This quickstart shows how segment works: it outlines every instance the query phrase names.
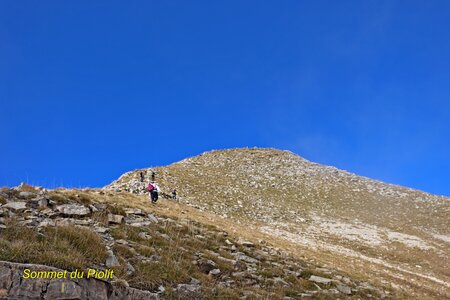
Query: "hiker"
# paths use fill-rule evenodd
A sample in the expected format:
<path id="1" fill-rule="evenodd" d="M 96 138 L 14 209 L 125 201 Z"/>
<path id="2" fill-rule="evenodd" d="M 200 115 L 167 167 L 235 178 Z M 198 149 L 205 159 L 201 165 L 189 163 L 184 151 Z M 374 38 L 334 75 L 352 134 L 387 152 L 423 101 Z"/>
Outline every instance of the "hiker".
<path id="1" fill-rule="evenodd" d="M 144 172 L 146 171 L 140 171 L 140 181 L 143 182 L 144 182 L 145 177 L 145 173 Z"/>
<path id="2" fill-rule="evenodd" d="M 172 191 L 172 199 L 175 200 L 177 199 L 177 191 L 178 190 L 174 189 Z"/>
<path id="3" fill-rule="evenodd" d="M 148 185 L 148 190 L 150 194 L 151 201 L 152 203 L 156 203 L 158 199 L 158 194 L 160 190 L 157 184 L 153 181 Z"/>
<path id="4" fill-rule="evenodd" d="M 152 181 L 156 181 L 155 180 L 156 173 L 153 171 L 152 170 L 151 179 Z"/>

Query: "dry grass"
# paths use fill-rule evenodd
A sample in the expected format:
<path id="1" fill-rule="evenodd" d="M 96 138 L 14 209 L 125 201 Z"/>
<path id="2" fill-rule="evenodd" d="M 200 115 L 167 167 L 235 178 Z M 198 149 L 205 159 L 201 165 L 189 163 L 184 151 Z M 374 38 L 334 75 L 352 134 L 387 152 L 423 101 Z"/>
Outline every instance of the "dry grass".
<path id="1" fill-rule="evenodd" d="M 34 230 L 21 226 L 13 222 L 8 224 L 7 228 L 3 230 L 0 239 L 0 260 L 12 261 L 14 262 L 43 264 L 69 270 L 74 269 L 85 269 L 92 265 L 102 263 L 106 258 L 106 253 L 102 239 L 89 229 L 72 226 L 64 226 L 52 228 L 46 228 L 41 235 Z"/>

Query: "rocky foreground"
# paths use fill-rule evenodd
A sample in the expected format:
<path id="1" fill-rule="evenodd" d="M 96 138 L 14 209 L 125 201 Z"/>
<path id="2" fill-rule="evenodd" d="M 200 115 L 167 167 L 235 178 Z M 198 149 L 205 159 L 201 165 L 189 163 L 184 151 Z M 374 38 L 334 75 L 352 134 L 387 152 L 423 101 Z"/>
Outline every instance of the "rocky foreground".
<path id="1" fill-rule="evenodd" d="M 324 268 L 297 258 L 264 240 L 244 239 L 236 233 L 199 222 L 192 218 L 195 212 L 164 199 L 152 208 L 145 196 L 136 196 L 126 193 L 93 189 L 75 190 L 49 190 L 23 185 L 16 188 L 1 188 L 0 196 L 0 299 L 338 299 L 380 299 L 393 297 L 389 290 L 377 288 L 367 282 L 358 280 L 331 268 Z M 113 279 L 85 279 L 55 278 L 22 279 L 25 268 L 36 271 L 53 270 L 86 270 L 90 268 L 98 270 L 114 270 Z M 162 215 L 160 209 L 175 210 L 181 208 L 179 217 Z"/>

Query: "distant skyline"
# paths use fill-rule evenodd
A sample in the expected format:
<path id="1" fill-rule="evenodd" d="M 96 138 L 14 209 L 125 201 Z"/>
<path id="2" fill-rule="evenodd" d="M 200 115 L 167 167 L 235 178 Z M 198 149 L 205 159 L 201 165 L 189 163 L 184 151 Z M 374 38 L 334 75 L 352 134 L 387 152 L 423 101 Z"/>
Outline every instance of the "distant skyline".
<path id="1" fill-rule="evenodd" d="M 450 1 L 287 1 L 213 1 L 0 1 L 0 186 L 14 186 L 23 181 L 47 187 L 101 187 L 118 178 L 122 173 L 135 169 L 169 164 L 210 150 L 243 147 L 269 147 L 291 151 L 309 160 L 343 169 L 359 175 L 440 195 L 450 196 L 450 20 Z"/>

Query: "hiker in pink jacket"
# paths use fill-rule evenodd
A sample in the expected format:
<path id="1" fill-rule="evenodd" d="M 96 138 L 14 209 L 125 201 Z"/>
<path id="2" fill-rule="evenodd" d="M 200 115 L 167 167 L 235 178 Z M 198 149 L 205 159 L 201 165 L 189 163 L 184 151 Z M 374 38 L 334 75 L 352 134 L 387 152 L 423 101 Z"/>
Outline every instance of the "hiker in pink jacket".
<path id="1" fill-rule="evenodd" d="M 158 194 L 160 191 L 160 190 L 157 184 L 153 181 L 148 185 L 148 190 L 150 194 L 151 201 L 152 203 L 156 203 L 158 199 Z"/>

